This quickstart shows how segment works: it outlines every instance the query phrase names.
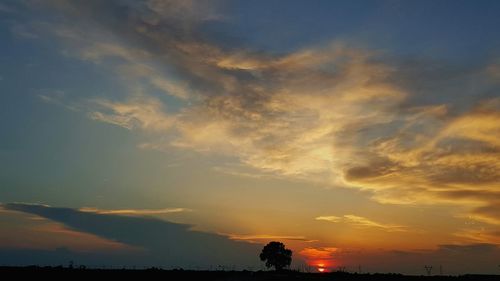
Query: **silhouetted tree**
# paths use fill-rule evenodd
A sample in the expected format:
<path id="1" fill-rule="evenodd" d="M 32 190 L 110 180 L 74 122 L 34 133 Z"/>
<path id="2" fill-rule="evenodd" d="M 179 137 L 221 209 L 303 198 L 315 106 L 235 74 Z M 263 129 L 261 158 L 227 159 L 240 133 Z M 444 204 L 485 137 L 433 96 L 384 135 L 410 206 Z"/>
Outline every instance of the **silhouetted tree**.
<path id="1" fill-rule="evenodd" d="M 266 261 L 266 268 L 274 267 L 278 271 L 279 271 L 286 267 L 290 266 L 292 258 L 292 252 L 290 249 L 286 249 L 284 244 L 280 242 L 273 241 L 268 243 L 263 249 L 259 257 L 262 261 Z"/>

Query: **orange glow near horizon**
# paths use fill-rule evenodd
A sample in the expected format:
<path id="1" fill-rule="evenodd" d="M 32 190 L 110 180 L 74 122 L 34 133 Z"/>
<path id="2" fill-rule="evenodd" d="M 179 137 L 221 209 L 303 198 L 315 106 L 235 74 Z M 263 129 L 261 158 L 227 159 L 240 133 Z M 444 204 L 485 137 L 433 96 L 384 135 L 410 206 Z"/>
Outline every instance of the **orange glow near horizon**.
<path id="1" fill-rule="evenodd" d="M 308 263 L 312 266 L 316 268 L 318 272 L 323 273 L 331 271 L 332 265 L 332 261 L 328 260 L 317 260 L 315 261 L 309 261 Z"/>
<path id="2" fill-rule="evenodd" d="M 329 272 L 333 265 L 334 261 L 333 255 L 339 250 L 334 247 L 329 247 L 317 248 L 309 247 L 304 249 L 299 252 L 306 260 L 308 265 L 315 268 L 320 272 Z"/>

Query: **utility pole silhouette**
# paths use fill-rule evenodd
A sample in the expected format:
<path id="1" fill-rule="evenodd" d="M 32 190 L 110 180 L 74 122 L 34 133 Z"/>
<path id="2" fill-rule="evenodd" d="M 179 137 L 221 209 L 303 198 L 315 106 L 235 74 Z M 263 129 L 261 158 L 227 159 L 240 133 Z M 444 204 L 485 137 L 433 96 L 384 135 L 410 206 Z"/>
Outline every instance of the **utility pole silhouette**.
<path id="1" fill-rule="evenodd" d="M 441 264 L 439 268 L 440 274 L 441 275 L 443 275 L 443 268 Z"/>
<path id="2" fill-rule="evenodd" d="M 427 273 L 427 275 L 429 275 L 430 277 L 432 270 L 433 266 L 427 265 L 424 266 L 424 267 Z"/>

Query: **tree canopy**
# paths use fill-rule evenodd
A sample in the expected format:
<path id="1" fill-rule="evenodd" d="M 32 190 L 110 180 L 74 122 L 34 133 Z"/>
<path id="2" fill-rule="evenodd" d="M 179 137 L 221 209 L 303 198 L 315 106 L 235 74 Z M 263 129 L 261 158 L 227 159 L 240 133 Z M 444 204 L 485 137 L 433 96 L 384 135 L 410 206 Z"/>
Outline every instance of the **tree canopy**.
<path id="1" fill-rule="evenodd" d="M 292 252 L 290 249 L 286 249 L 284 244 L 280 242 L 274 241 L 268 243 L 262 250 L 259 256 L 261 260 L 266 262 L 266 268 L 274 267 L 276 271 L 279 271 L 286 267 L 290 266 L 292 259 Z"/>

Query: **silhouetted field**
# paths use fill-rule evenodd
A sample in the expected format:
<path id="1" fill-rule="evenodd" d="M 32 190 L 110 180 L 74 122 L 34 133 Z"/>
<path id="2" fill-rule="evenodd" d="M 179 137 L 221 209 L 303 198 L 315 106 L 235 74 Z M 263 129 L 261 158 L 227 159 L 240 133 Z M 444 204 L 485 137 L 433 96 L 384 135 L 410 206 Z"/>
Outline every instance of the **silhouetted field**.
<path id="1" fill-rule="evenodd" d="M 80 269 L 61 267 L 47 267 L 29 266 L 27 267 L 0 267 L 0 276 L 13 276 L 17 278 L 25 276 L 36 276 L 37 278 L 50 277 L 66 277 L 71 278 L 75 277 L 82 278 L 90 277 L 119 278 L 156 278 L 151 280 L 194 280 L 213 281 L 218 280 L 231 281 L 229 280 L 240 281 L 297 280 L 313 281 L 342 280 L 450 280 L 500 280 L 500 275 L 472 275 L 450 276 L 413 276 L 397 274 L 362 274 L 341 272 L 321 273 L 304 273 L 293 271 L 276 272 L 262 271 L 204 271 L 182 270 L 164 270 L 155 268 L 134 270 L 130 269 Z"/>

